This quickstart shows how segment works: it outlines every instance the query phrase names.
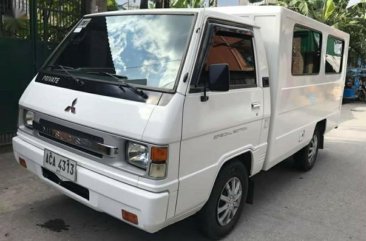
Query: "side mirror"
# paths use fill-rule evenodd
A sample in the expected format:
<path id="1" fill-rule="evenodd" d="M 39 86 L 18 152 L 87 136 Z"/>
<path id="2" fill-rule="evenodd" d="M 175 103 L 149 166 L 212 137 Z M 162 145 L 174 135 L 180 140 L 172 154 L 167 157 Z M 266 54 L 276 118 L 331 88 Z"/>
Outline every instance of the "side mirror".
<path id="1" fill-rule="evenodd" d="M 208 86 L 211 91 L 228 91 L 229 89 L 230 73 L 228 64 L 213 64 L 209 66 L 208 71 Z"/>

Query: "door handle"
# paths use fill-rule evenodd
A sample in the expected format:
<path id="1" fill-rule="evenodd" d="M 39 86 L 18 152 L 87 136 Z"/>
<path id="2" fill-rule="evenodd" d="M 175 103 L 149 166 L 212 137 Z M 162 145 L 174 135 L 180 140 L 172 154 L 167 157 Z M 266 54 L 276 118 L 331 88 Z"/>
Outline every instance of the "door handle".
<path id="1" fill-rule="evenodd" d="M 252 109 L 259 109 L 261 107 L 260 103 L 252 103 L 251 106 Z"/>

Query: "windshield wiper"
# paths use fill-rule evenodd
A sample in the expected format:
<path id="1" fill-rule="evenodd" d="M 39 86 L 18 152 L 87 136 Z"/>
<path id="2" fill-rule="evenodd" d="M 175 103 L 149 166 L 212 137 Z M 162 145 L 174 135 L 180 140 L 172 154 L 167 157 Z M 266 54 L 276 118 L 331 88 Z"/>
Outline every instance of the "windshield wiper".
<path id="1" fill-rule="evenodd" d="M 98 71 L 92 72 L 94 71 L 89 71 L 91 72 L 85 72 L 88 74 L 100 75 L 109 76 L 119 81 L 120 83 L 121 79 L 126 79 L 127 81 L 128 77 L 126 76 L 120 75 L 108 72 Z"/>
<path id="2" fill-rule="evenodd" d="M 60 65 L 48 65 L 47 67 L 51 68 L 52 69 L 58 69 L 56 68 L 60 69 L 64 69 L 75 70 L 75 68 L 70 66 Z"/>
<path id="3" fill-rule="evenodd" d="M 57 65 L 50 65 L 46 67 L 50 67 L 52 69 L 60 69 L 64 72 L 76 82 L 74 83 L 76 83 L 80 86 L 84 85 L 84 82 L 76 77 L 67 70 L 75 70 L 75 68 L 69 66 Z"/>
<path id="4" fill-rule="evenodd" d="M 126 82 L 124 81 L 128 79 L 128 77 L 126 76 L 120 75 L 112 73 L 106 72 L 85 72 L 88 74 L 103 75 L 111 77 L 116 80 L 120 84 L 118 85 L 121 89 L 121 90 L 125 91 L 124 88 L 125 87 L 129 88 L 133 92 L 138 95 L 146 99 L 148 98 L 147 94 L 145 93 L 141 90 Z"/>

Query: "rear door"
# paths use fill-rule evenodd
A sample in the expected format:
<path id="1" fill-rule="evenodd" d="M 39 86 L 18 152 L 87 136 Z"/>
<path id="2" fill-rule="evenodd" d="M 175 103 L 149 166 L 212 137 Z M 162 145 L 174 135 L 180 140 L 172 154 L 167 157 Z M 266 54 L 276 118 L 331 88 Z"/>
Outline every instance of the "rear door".
<path id="1" fill-rule="evenodd" d="M 224 160 L 248 150 L 255 152 L 259 143 L 263 117 L 263 92 L 262 83 L 258 84 L 260 77 L 257 73 L 254 34 L 250 27 L 212 19 L 207 22 L 191 83 L 190 89 L 184 105 L 180 169 L 179 173 L 180 179 L 179 195 L 177 205 L 177 214 L 201 204 L 207 200 L 217 174 L 218 169 Z M 224 64 L 229 64 L 230 74 L 230 90 L 226 92 L 213 92 L 207 89 L 208 101 L 202 100 L 203 88 L 207 83 L 208 66 L 212 64 Z"/>

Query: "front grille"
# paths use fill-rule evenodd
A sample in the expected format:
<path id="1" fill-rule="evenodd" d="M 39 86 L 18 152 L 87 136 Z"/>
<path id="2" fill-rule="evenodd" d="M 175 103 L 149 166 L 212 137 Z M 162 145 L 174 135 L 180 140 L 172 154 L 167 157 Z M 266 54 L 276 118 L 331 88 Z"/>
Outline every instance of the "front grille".
<path id="1" fill-rule="evenodd" d="M 100 143 L 103 143 L 103 138 L 92 135 L 73 129 L 51 122 L 46 120 L 40 119 L 39 123 L 36 122 L 33 124 L 35 129 L 38 130 L 40 136 L 42 136 L 52 140 L 74 148 L 95 156 L 100 158 L 103 156 L 100 152 Z"/>
<path id="2" fill-rule="evenodd" d="M 43 176 L 53 182 L 59 185 L 76 194 L 84 198 L 85 199 L 89 200 L 89 190 L 77 184 L 70 181 L 63 181 L 54 173 L 44 168 L 42 168 Z"/>

